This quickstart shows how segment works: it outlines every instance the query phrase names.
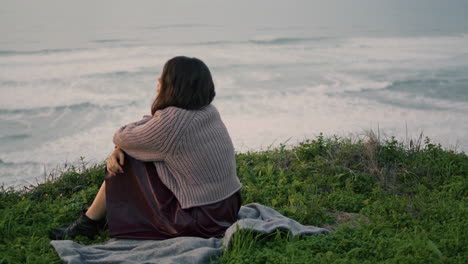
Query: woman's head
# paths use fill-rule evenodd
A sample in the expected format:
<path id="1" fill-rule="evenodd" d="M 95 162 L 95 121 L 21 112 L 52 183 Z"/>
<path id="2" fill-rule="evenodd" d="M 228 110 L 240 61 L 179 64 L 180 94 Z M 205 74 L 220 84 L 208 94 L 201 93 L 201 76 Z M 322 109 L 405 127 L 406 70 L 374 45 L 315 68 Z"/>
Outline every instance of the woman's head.
<path id="1" fill-rule="evenodd" d="M 215 96 L 215 92 L 214 85 L 211 74 L 207 66 L 200 60 L 196 58 L 191 58 L 183 56 L 179 56 L 171 59 L 165 63 L 160 79 L 160 90 L 155 100 L 152 105 L 151 110 L 153 115 L 158 109 L 163 109 L 169 106 L 173 106 L 190 110 L 193 109 L 198 109 L 206 105 L 210 104 Z"/>

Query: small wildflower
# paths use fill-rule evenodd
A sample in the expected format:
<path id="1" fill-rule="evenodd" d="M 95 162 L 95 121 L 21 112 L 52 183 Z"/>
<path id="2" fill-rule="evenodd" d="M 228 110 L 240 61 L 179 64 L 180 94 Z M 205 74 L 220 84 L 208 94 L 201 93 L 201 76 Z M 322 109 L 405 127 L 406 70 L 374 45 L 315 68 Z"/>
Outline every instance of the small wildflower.
<path id="1" fill-rule="evenodd" d="M 27 198 L 24 196 L 23 195 L 21 199 L 24 200 Z"/>
<path id="2" fill-rule="evenodd" d="M 45 192 L 44 196 L 48 196 L 47 192 L 46 194 Z"/>

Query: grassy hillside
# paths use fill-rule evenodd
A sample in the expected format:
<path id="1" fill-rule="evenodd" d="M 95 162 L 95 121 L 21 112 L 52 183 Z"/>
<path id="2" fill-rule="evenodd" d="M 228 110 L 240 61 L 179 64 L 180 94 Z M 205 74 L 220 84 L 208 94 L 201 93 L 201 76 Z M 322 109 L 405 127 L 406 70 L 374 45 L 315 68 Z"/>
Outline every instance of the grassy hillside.
<path id="1" fill-rule="evenodd" d="M 244 186 L 242 192 L 245 203 L 257 202 L 274 208 L 285 215 L 307 225 L 325 226 L 334 232 L 326 235 L 292 237 L 282 231 L 266 236 L 259 236 L 246 231 L 235 234 L 232 248 L 226 249 L 216 262 L 223 263 L 464 263 L 468 257 L 468 179 L 468 158 L 466 154 L 444 149 L 440 146 L 422 138 L 405 144 L 394 139 L 379 140 L 372 134 L 362 139 L 352 139 L 334 137 L 326 138 L 321 135 L 312 140 L 308 139 L 289 149 L 284 145 L 272 150 L 237 154 L 237 172 Z M 28 187 L 21 191 L 15 191 L 4 188 L 0 189 L 0 263 L 60 263 L 59 259 L 49 244 L 48 230 L 75 219 L 80 211 L 91 203 L 104 176 L 103 164 L 91 167 L 83 166 L 69 168 L 58 177 L 49 179 L 46 183 Z M 104 241 L 109 238 L 105 230 L 95 241 L 80 237 L 74 240 L 87 244 Z"/>

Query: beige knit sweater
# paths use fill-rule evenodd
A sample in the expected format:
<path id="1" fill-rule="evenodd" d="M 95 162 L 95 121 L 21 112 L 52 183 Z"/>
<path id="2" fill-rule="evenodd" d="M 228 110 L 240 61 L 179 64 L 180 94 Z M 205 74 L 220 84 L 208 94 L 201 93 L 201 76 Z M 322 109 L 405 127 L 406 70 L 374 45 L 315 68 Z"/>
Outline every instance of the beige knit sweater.
<path id="1" fill-rule="evenodd" d="M 139 160 L 146 161 L 153 161 L 161 181 L 173 192 L 183 209 L 217 202 L 226 198 L 241 189 L 242 185 L 237 176 L 235 154 L 232 141 L 218 111 L 214 105 L 210 104 L 197 110 L 188 110 L 172 106 L 156 111 L 153 116 L 146 116 L 141 120 L 121 127 L 115 134 L 113 140 L 114 144 L 122 149 L 129 155 Z"/>

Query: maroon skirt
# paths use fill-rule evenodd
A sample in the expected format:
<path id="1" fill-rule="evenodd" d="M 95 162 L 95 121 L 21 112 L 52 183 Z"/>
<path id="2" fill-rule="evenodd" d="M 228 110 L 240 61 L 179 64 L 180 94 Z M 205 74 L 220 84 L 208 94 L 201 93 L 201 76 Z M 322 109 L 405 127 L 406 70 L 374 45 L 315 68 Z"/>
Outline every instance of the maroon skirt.
<path id="1" fill-rule="evenodd" d="M 174 195 L 160 180 L 153 162 L 145 162 L 137 160 L 126 154 L 123 168 L 124 172 L 113 177 L 109 177 L 107 170 L 105 179 L 106 185 L 106 195 L 107 217 L 110 237 L 117 238 L 140 239 L 166 239 L 180 236 L 213 237 L 219 237 L 224 235 L 225 230 L 235 222 L 242 203 L 240 191 L 221 201 L 212 204 L 183 209 Z"/>

